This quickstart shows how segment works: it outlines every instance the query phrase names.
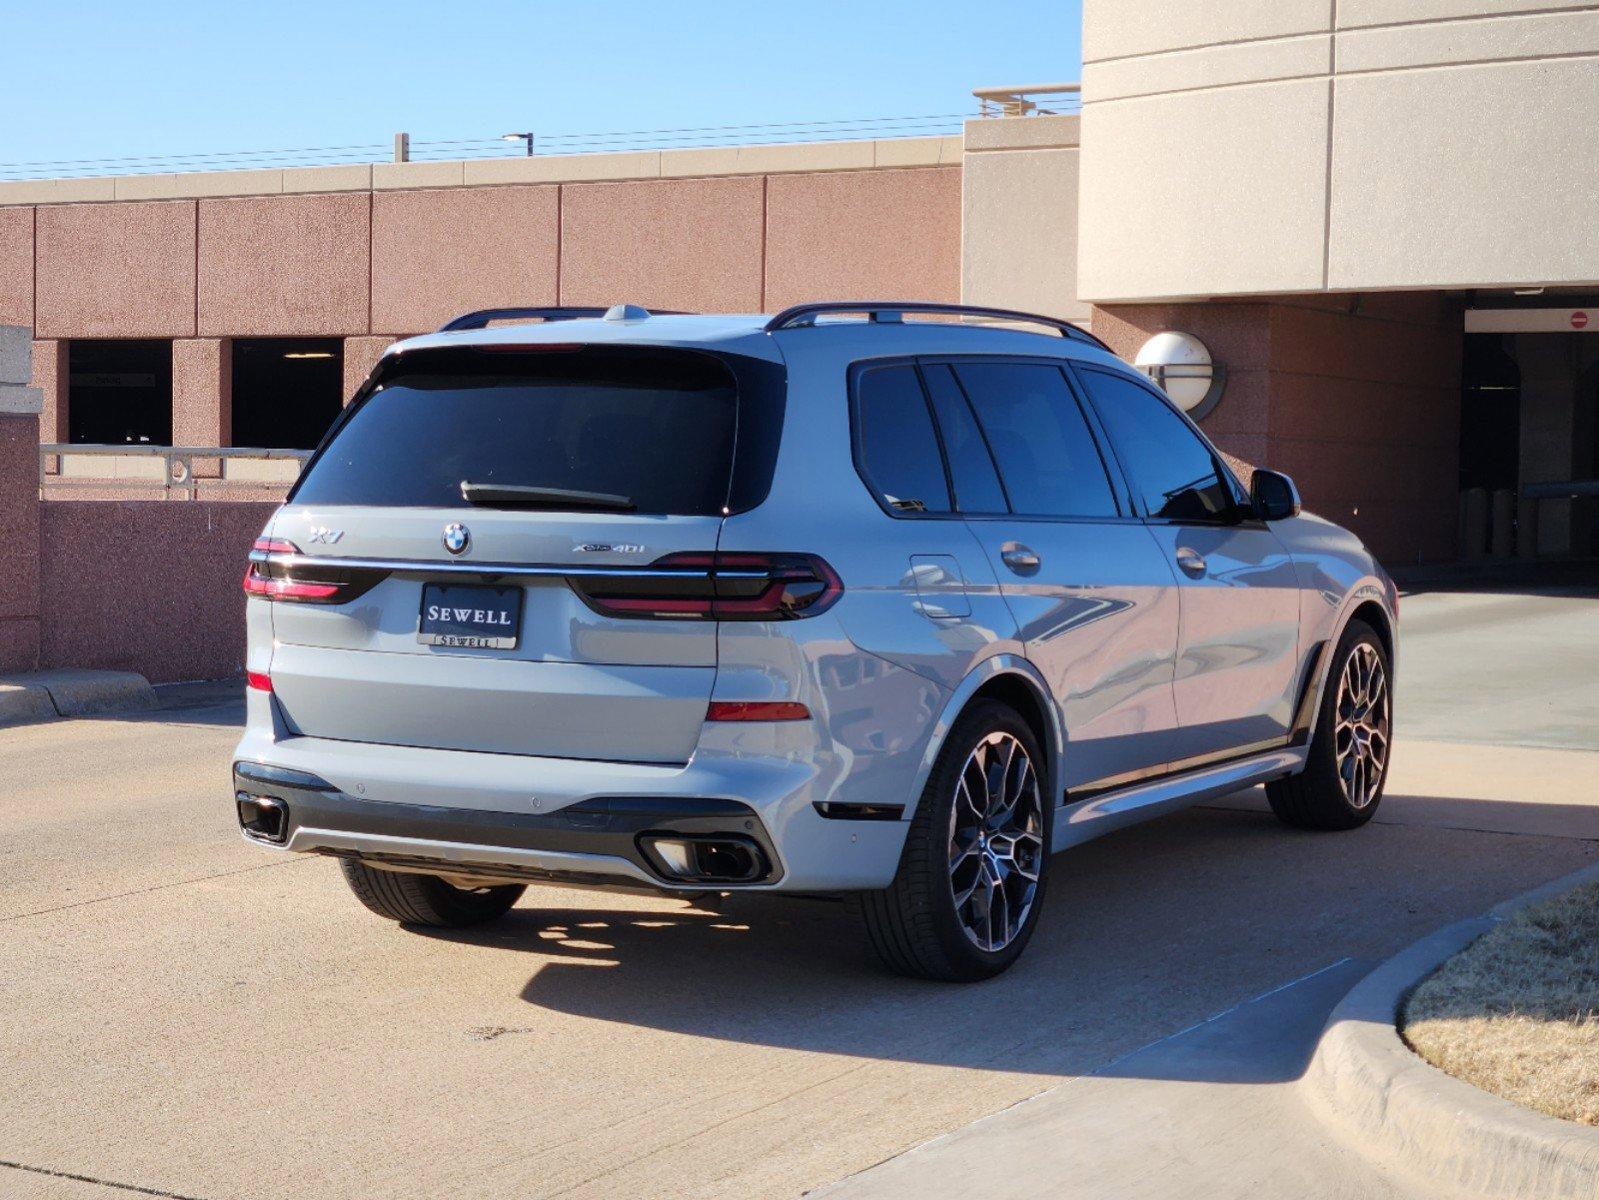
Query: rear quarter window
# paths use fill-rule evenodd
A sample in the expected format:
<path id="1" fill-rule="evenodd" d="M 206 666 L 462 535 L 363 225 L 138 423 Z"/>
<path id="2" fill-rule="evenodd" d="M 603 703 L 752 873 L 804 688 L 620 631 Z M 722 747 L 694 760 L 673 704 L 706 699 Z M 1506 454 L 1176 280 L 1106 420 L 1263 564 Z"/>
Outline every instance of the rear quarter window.
<path id="1" fill-rule="evenodd" d="M 710 515 L 757 504 L 768 488 L 782 406 L 781 370 L 745 359 L 742 367 L 706 352 L 636 347 L 583 347 L 512 351 L 460 349 L 418 351 L 383 370 L 374 389 L 337 425 L 289 498 L 298 504 L 450 507 L 462 504 L 461 483 L 515 485 L 627 496 L 643 514 Z"/>
<path id="2" fill-rule="evenodd" d="M 952 506 L 943 458 L 929 405 L 913 365 L 892 365 L 861 369 L 854 380 L 857 457 L 861 474 L 886 506 L 901 513 L 949 513 Z"/>

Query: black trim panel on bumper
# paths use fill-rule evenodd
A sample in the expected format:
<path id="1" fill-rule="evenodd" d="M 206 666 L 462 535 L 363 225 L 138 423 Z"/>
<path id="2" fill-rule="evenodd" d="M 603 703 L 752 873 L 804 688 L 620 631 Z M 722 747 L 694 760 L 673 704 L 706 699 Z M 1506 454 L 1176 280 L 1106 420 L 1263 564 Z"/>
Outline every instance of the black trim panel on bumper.
<path id="1" fill-rule="evenodd" d="M 640 834 L 675 833 L 753 842 L 764 858 L 764 871 L 749 883 L 769 886 L 783 874 L 767 831 L 753 809 L 741 802 L 718 798 L 604 797 L 583 801 L 548 814 L 524 814 L 368 799 L 345 793 L 316 776 L 256 763 L 234 763 L 234 791 L 280 798 L 289 807 L 285 841 L 301 828 L 429 842 L 469 843 L 481 847 L 615 857 L 627 860 L 665 888 L 682 889 L 695 886 L 666 876 L 640 845 Z"/>

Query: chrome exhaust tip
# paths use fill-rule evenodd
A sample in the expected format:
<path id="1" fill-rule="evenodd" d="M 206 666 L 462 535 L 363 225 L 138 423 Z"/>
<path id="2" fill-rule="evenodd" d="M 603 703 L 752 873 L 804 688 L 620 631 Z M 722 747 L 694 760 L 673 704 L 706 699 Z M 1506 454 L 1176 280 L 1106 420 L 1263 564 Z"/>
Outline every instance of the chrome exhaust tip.
<path id="1" fill-rule="evenodd" d="M 288 830 L 288 807 L 285 801 L 277 797 L 251 794 L 240 790 L 236 795 L 236 806 L 241 827 L 248 836 L 258 840 L 280 844 L 286 841 Z"/>
<path id="2" fill-rule="evenodd" d="M 769 873 L 770 868 L 760 847 L 751 839 L 736 835 L 700 835 L 669 833 L 641 834 L 640 844 L 647 858 L 660 874 L 675 882 L 702 884 L 735 884 L 756 882 Z"/>

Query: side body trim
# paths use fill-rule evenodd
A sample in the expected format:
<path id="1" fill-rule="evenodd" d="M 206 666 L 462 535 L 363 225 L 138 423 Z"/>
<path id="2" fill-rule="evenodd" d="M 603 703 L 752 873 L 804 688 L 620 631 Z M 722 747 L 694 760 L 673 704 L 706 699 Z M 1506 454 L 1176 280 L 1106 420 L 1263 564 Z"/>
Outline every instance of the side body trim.
<path id="1" fill-rule="evenodd" d="M 1302 747 L 1283 747 L 1273 751 L 1123 788 L 1068 806 L 1054 822 L 1051 852 L 1060 851 L 1113 831 L 1167 813 L 1174 812 L 1245 787 L 1289 775 L 1302 768 L 1307 751 Z"/>
<path id="2" fill-rule="evenodd" d="M 1266 752 L 1283 748 L 1293 744 L 1291 737 L 1279 737 L 1165 763 L 1140 770 L 1096 780 L 1065 794 L 1064 803 L 1069 805 L 1128 788 L 1136 784 L 1155 782 L 1187 775 L 1205 767 L 1223 765 L 1247 759 Z"/>

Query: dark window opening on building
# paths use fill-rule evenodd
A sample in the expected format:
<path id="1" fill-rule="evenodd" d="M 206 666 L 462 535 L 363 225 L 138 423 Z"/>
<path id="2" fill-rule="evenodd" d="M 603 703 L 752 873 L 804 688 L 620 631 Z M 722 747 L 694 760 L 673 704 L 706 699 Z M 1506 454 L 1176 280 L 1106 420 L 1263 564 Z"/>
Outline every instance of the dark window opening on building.
<path id="1" fill-rule="evenodd" d="M 243 447 L 313 449 L 343 407 L 343 345 L 341 339 L 235 339 L 232 346 L 232 445 Z"/>
<path id="2" fill-rule="evenodd" d="M 172 433 L 172 344 L 170 340 L 106 340 L 72 339 L 68 345 L 68 441 L 77 444 L 122 444 L 170 446 Z"/>

